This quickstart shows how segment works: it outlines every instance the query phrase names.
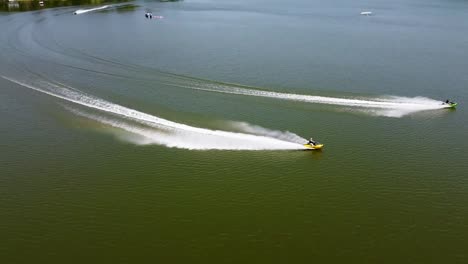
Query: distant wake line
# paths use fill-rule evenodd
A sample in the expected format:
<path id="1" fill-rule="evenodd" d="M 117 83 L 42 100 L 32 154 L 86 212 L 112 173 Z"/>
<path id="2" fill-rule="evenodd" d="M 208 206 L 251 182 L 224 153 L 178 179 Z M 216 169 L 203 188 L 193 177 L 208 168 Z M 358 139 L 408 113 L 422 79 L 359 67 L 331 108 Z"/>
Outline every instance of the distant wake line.
<path id="1" fill-rule="evenodd" d="M 108 5 L 104 5 L 104 6 L 88 9 L 80 9 L 75 11 L 74 14 L 77 15 L 90 12 L 95 11 L 102 10 L 107 8 L 111 6 Z"/>
<path id="2" fill-rule="evenodd" d="M 430 110 L 442 109 L 448 107 L 441 104 L 441 101 L 439 101 L 424 97 L 402 97 L 392 96 L 385 99 L 364 99 L 342 98 L 319 96 L 296 94 L 284 93 L 236 87 L 233 85 L 219 85 L 196 83 L 183 85 L 167 83 L 169 85 L 198 90 L 230 94 L 271 98 L 285 100 L 311 103 L 332 105 L 352 107 L 362 111 L 368 112 L 372 114 L 391 117 L 399 117 L 416 112 Z"/>
<path id="3" fill-rule="evenodd" d="M 27 88 L 70 102 L 93 109 L 102 111 L 112 115 L 112 117 L 104 117 L 100 115 L 89 114 L 72 108 L 69 109 L 76 114 L 90 118 L 111 126 L 119 128 L 136 135 L 143 139 L 138 143 L 147 144 L 158 144 L 173 147 L 190 149 L 251 150 L 293 150 L 304 149 L 303 144 L 306 140 L 292 133 L 288 132 L 273 131 L 244 123 L 238 128 L 251 134 L 200 128 L 178 123 L 116 104 L 83 93 L 78 90 L 48 82 L 40 81 L 34 84 L 27 83 L 9 78 L 10 77 L 0 76 L 5 79 Z"/>

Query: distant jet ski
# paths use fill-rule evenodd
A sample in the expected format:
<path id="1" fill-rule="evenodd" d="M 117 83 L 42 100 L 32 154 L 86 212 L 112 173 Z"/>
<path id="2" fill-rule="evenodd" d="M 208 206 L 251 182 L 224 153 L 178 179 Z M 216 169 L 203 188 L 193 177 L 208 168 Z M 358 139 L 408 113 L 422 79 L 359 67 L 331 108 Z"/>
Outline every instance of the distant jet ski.
<path id="1" fill-rule="evenodd" d="M 446 101 L 441 104 L 445 106 L 445 108 L 450 108 L 455 109 L 457 105 L 457 103 L 449 100 L 447 99 Z"/>
<path id="2" fill-rule="evenodd" d="M 305 145 L 304 143 L 304 148 L 305 146 L 306 150 L 318 150 L 322 149 L 324 145 L 320 143 L 319 142 L 314 140 L 311 138 Z"/>
<path id="3" fill-rule="evenodd" d="M 145 13 L 145 17 L 151 19 L 155 18 L 156 19 L 162 19 L 165 17 L 158 15 L 154 15 L 150 12 L 146 12 L 148 13 Z"/>

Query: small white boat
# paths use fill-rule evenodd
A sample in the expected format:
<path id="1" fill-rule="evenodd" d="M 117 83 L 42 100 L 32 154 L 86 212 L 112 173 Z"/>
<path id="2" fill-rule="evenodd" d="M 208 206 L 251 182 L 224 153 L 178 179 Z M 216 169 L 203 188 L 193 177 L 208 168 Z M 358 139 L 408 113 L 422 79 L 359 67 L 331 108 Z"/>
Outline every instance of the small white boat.
<path id="1" fill-rule="evenodd" d="M 369 11 L 364 11 L 360 13 L 360 15 L 371 16 L 373 13 Z"/>

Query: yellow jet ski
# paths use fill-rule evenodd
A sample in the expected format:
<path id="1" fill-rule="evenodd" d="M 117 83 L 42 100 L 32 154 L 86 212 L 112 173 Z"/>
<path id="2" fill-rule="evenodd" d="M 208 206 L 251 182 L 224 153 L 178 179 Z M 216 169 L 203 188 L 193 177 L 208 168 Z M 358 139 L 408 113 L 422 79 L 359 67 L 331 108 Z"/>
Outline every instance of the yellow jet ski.
<path id="1" fill-rule="evenodd" d="M 318 143 L 320 142 L 315 141 L 311 138 L 305 145 L 304 143 L 304 148 L 305 146 L 306 150 L 321 150 L 323 148 L 324 144 Z"/>

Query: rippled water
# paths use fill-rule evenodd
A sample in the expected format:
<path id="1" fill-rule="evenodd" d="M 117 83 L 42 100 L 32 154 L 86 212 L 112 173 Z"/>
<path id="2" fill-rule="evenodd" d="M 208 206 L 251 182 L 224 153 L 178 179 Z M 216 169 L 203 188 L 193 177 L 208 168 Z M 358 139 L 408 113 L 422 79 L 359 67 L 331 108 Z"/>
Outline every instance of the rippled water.
<path id="1" fill-rule="evenodd" d="M 0 252 L 10 263 L 38 261 L 63 262 L 78 253 L 100 261 L 221 262 L 466 262 L 467 210 L 467 120 L 465 111 L 468 57 L 465 16 L 468 5 L 462 1 L 414 1 L 378 2 L 262 1 L 204 1 L 166 3 L 143 1 L 52 8 L 26 12 L 0 13 L 0 114 L 0 186 L 1 232 Z M 302 144 L 311 136 L 325 144 L 322 152 L 304 152 Z M 458 110 L 449 110 L 440 102 L 448 98 L 459 102 Z M 373 16 L 359 16 L 362 10 L 372 10 Z M 145 19 L 144 12 L 152 12 L 155 19 Z"/>

